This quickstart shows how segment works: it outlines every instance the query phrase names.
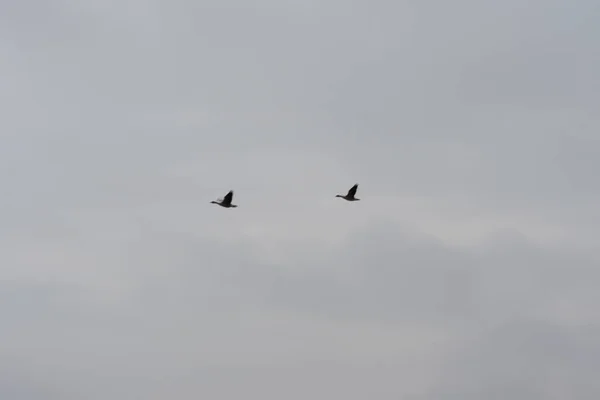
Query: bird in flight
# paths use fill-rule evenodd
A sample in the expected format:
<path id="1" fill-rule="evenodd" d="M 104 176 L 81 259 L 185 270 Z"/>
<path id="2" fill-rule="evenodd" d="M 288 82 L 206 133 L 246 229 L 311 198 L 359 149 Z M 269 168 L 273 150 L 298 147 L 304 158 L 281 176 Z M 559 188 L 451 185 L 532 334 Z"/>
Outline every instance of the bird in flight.
<path id="1" fill-rule="evenodd" d="M 346 195 L 336 195 L 336 197 L 340 197 L 348 201 L 357 201 L 361 199 L 355 198 L 356 191 L 357 193 L 358 184 L 355 184 L 352 188 L 351 187 Z"/>
<path id="2" fill-rule="evenodd" d="M 211 204 L 216 204 L 226 208 L 234 208 L 238 206 L 233 204 L 232 205 L 233 194 L 234 194 L 233 190 L 232 190 L 227 193 L 223 199 L 219 199 L 216 201 L 211 201 Z"/>

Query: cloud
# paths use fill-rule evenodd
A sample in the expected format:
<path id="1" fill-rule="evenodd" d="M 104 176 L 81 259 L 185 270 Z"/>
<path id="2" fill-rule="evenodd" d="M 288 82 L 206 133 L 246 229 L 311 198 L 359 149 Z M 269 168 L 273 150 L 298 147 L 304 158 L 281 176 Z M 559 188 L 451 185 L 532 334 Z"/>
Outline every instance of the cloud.
<path id="1" fill-rule="evenodd" d="M 598 393 L 598 386 L 590 373 L 597 365 L 597 355 L 600 348 L 594 337 L 597 333 L 598 326 L 567 327 L 551 323 L 516 318 L 502 326 L 488 331 L 458 348 L 446 362 L 442 370 L 442 375 L 431 391 L 421 398 L 473 399 L 482 397 L 498 399 L 508 395 L 514 398 L 557 399 L 572 395 L 584 399 L 590 399 Z"/>
<path id="2" fill-rule="evenodd" d="M 100 281 L 92 291 L 88 283 L 77 290 L 50 284 L 29 287 L 5 286 L 4 314 L 20 310 L 3 332 L 9 339 L 2 352 L 17 358 L 41 379 L 46 368 L 69 390 L 94 396 L 156 395 L 156 399 L 173 389 L 182 399 L 205 393 L 234 397 L 245 391 L 277 396 L 302 379 L 305 383 L 298 396 L 320 391 L 357 398 L 368 393 L 423 399 L 458 396 L 494 396 L 509 393 L 519 399 L 565 392 L 570 385 L 585 384 L 590 364 L 598 361 L 586 352 L 596 352 L 600 345 L 591 332 L 598 329 L 594 313 L 599 300 L 593 282 L 598 280 L 597 260 L 554 249 L 540 248 L 511 234 L 472 248 L 448 247 L 434 239 L 403 232 L 403 227 L 387 223 L 371 223 L 340 244 L 317 248 L 281 241 L 280 261 L 262 257 L 260 242 L 250 239 L 222 242 L 169 231 L 142 232 L 134 243 L 115 252 L 112 261 L 127 259 L 122 268 L 125 296 L 101 288 Z M 584 395 L 597 392 L 597 387 L 588 385 Z M 113 382 L 109 387 L 97 386 L 106 380 Z M 364 385 L 355 381 L 364 375 Z M 380 383 L 388 389 L 377 392 Z M 32 364 L 32 356 L 43 362 Z M 70 375 L 78 383 L 67 383 Z M 520 376 L 518 366 L 528 373 Z M 400 388 L 395 379 L 405 382 Z"/>
<path id="3" fill-rule="evenodd" d="M 0 128 L 0 218 L 0 307 L 6 323 L 2 325 L 0 397 L 15 398 L 240 398 L 372 397 L 416 400 L 507 397 L 516 398 L 596 398 L 599 390 L 589 373 L 597 363 L 598 295 L 598 186 L 593 172 L 599 167 L 597 22 L 591 2 L 545 2 L 428 1 L 351 3 L 334 0 L 301 3 L 263 0 L 254 3 L 205 1 L 31 2 L 0 5 L 1 109 Z M 233 188 L 240 208 L 225 211 L 208 203 Z M 359 182 L 360 203 L 351 205 L 333 197 Z"/>

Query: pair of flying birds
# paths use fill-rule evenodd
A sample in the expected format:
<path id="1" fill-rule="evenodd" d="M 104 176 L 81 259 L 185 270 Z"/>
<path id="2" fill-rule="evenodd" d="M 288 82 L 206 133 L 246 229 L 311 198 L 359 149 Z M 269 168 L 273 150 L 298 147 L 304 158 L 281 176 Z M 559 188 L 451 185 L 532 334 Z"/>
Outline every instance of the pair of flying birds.
<path id="1" fill-rule="evenodd" d="M 234 208 L 238 206 L 233 204 L 232 205 L 233 193 L 234 195 L 233 189 L 226 194 L 224 198 L 216 201 L 211 201 L 211 204 L 216 204 L 226 208 Z M 348 201 L 357 201 L 361 199 L 355 198 L 355 196 L 358 186 L 356 183 L 352 188 L 351 187 L 346 195 L 337 195 L 334 197 L 339 197 L 344 199 Z"/>

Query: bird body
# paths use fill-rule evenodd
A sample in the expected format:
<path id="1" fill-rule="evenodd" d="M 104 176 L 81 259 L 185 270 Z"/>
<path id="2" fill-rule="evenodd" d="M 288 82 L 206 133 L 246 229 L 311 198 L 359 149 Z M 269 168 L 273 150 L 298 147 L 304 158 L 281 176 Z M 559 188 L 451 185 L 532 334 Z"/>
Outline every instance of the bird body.
<path id="1" fill-rule="evenodd" d="M 357 191 L 358 185 L 359 184 L 355 184 L 352 188 L 351 187 L 346 195 L 336 195 L 336 197 L 339 197 L 344 199 L 348 201 L 358 201 L 361 199 L 356 198 L 355 195 Z"/>
<path id="2" fill-rule="evenodd" d="M 233 194 L 234 194 L 233 190 L 230 190 L 225 196 L 222 200 L 212 201 L 211 200 L 211 204 L 216 204 L 222 206 L 220 207 L 229 208 L 235 208 L 238 206 L 233 204 L 232 205 Z"/>

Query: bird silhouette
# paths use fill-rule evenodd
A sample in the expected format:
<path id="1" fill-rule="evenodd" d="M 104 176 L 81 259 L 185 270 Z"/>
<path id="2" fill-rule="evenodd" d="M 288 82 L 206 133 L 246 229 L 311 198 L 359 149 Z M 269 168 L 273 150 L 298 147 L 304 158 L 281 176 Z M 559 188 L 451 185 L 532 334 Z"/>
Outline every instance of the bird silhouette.
<path id="1" fill-rule="evenodd" d="M 336 197 L 339 197 L 344 199 L 348 201 L 357 201 L 361 199 L 355 198 L 356 191 L 357 193 L 358 184 L 355 184 L 352 188 L 351 187 L 346 195 L 336 195 Z"/>
<path id="2" fill-rule="evenodd" d="M 238 206 L 233 204 L 232 205 L 233 194 L 234 194 L 233 190 L 230 190 L 225 196 L 223 199 L 218 199 L 217 201 L 213 201 L 209 202 L 212 204 L 216 204 L 226 208 L 234 208 Z"/>

